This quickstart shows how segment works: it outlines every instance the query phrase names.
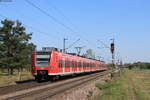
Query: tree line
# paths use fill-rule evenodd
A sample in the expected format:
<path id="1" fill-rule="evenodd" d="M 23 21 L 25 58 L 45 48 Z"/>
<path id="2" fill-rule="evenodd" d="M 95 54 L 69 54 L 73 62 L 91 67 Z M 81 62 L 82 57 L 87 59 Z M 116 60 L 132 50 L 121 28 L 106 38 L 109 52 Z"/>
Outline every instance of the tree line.
<path id="1" fill-rule="evenodd" d="M 2 69 L 6 69 L 8 70 L 8 74 L 13 74 L 13 70 L 16 69 L 20 70 L 24 68 L 31 68 L 31 55 L 34 50 L 36 46 L 32 43 L 30 41 L 32 37 L 32 33 L 28 33 L 26 32 L 26 28 L 23 26 L 21 22 L 17 20 L 18 21 L 14 21 L 6 19 L 0 22 L 0 68 Z"/>
<path id="2" fill-rule="evenodd" d="M 150 69 L 150 63 L 146 62 L 134 62 L 136 63 L 128 64 L 125 66 L 128 67 L 130 69 L 134 68 L 145 69 Z"/>

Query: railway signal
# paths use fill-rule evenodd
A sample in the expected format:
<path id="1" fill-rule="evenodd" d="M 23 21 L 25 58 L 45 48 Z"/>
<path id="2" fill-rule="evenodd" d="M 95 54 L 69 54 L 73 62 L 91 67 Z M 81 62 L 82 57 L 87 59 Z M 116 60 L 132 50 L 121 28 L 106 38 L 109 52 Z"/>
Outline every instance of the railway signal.
<path id="1" fill-rule="evenodd" d="M 110 45 L 110 50 L 112 54 L 112 64 L 114 69 L 115 67 L 115 41 L 114 43 L 115 39 L 114 38 L 110 40 L 112 40 L 112 43 Z"/>

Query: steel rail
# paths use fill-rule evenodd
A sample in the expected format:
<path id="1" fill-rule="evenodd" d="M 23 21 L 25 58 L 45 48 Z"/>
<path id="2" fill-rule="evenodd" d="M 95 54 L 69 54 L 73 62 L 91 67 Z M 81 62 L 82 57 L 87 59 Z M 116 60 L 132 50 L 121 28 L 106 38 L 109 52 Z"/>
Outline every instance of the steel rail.
<path id="1" fill-rule="evenodd" d="M 79 85 L 87 82 L 91 80 L 93 80 L 99 78 L 99 77 L 107 74 L 111 72 L 110 71 L 106 71 L 104 72 L 96 73 L 84 76 L 78 77 L 73 79 L 69 79 L 72 80 L 68 82 L 64 82 L 61 84 L 62 83 L 53 86 L 47 87 L 37 90 L 32 91 L 22 94 L 10 97 L 3 99 L 4 100 L 17 100 L 17 99 L 19 100 L 25 98 L 26 98 L 32 95 L 33 98 L 33 95 L 38 94 L 40 94 L 44 92 L 45 94 L 41 96 L 36 98 L 36 100 L 40 99 L 38 100 L 40 100 L 48 98 L 60 93 L 67 90 L 75 87 Z M 48 92 L 51 91 L 51 93 L 46 94 L 45 92 Z M 62 87 L 66 87 L 67 85 L 67 88 L 65 88 L 61 89 Z M 70 86 L 68 85 L 73 84 Z M 59 89 L 60 88 L 60 91 Z M 56 90 L 58 91 L 55 91 Z"/>

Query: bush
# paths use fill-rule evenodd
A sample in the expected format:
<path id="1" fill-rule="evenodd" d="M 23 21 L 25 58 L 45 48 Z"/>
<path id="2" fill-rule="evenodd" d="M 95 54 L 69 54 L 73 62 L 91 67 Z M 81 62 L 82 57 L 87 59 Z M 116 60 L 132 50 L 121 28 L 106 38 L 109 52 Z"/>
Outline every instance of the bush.
<path id="1" fill-rule="evenodd" d="M 100 89 L 105 89 L 110 87 L 119 86 L 120 84 L 121 83 L 114 81 L 109 82 L 111 83 L 97 83 L 94 85 Z"/>
<path id="2" fill-rule="evenodd" d="M 94 85 L 100 89 L 104 89 L 109 88 L 110 85 L 106 83 L 97 83 Z"/>

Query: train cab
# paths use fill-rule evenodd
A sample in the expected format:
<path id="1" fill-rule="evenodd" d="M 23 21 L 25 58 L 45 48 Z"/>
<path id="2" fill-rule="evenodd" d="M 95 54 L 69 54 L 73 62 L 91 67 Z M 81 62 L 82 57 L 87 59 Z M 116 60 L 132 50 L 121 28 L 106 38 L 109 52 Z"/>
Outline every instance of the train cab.
<path id="1" fill-rule="evenodd" d="M 35 77 L 36 80 L 40 80 L 38 79 L 43 80 L 47 78 L 48 78 L 48 69 L 50 65 L 51 56 L 51 52 L 49 51 L 35 51 L 33 58 L 34 56 L 33 60 L 34 59 L 33 63 L 34 62 L 32 66 L 34 66 L 32 68 L 32 72 Z"/>

